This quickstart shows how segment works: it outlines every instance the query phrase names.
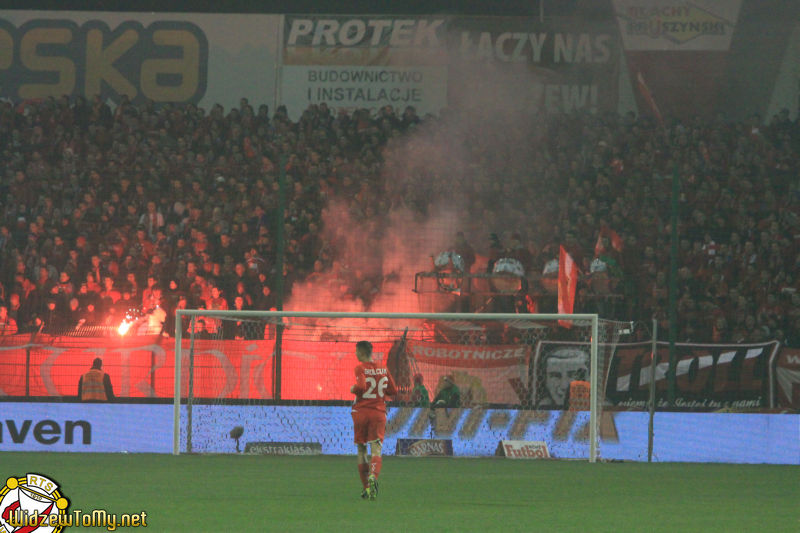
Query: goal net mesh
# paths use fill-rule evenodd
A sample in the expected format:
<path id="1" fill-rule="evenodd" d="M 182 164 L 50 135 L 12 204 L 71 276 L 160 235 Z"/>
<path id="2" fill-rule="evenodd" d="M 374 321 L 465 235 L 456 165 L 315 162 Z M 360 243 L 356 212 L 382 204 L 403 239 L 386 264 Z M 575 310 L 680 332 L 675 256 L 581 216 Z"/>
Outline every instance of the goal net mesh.
<path id="1" fill-rule="evenodd" d="M 493 455 L 500 440 L 528 440 L 545 441 L 553 457 L 589 458 L 589 402 L 568 401 L 570 382 L 591 376 L 592 318 L 558 320 L 551 316 L 471 314 L 419 318 L 415 316 L 305 316 L 225 312 L 192 311 L 178 318 L 183 333 L 175 348 L 181 365 L 181 400 L 175 416 L 180 453 L 250 453 L 268 443 L 319 443 L 323 453 L 352 453 L 352 428 L 349 411 L 356 359 L 355 342 L 368 339 L 374 346 L 374 360 L 388 367 L 400 391 L 390 402 L 385 449 L 392 454 L 398 439 L 451 439 L 456 455 Z M 598 434 L 601 438 L 608 367 L 618 341 L 631 330 L 628 323 L 598 320 L 596 389 Z"/>

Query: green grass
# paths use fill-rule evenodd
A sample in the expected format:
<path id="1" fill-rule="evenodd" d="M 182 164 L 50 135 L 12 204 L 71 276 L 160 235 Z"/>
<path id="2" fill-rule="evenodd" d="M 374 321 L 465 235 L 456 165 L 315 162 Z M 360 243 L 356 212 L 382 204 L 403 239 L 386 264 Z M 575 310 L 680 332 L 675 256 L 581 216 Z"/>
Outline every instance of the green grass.
<path id="1" fill-rule="evenodd" d="M 383 531 L 624 532 L 696 532 L 800 532 L 800 470 L 798 466 L 628 463 L 590 464 L 584 462 L 446 458 L 384 458 L 378 502 L 362 501 L 354 457 L 190 456 L 0 452 L 0 486 L 6 477 L 34 472 L 54 477 L 71 503 L 70 509 L 104 508 L 110 512 L 147 512 L 147 532 Z"/>

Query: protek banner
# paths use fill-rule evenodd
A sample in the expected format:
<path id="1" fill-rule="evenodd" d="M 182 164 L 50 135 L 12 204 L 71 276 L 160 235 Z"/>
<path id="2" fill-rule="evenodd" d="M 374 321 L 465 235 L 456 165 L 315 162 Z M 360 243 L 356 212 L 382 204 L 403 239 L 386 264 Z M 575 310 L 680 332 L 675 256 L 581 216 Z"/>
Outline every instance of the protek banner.
<path id="1" fill-rule="evenodd" d="M 447 72 L 444 42 L 445 19 L 441 17 L 422 17 L 408 18 L 333 16 L 323 17 L 286 15 L 284 19 L 284 45 L 282 61 L 280 99 L 286 106 L 290 117 L 297 118 L 309 105 L 324 103 L 334 109 L 352 110 L 362 108 L 374 110 L 388 105 L 401 111 L 411 105 L 421 114 L 438 111 L 447 106 Z"/>

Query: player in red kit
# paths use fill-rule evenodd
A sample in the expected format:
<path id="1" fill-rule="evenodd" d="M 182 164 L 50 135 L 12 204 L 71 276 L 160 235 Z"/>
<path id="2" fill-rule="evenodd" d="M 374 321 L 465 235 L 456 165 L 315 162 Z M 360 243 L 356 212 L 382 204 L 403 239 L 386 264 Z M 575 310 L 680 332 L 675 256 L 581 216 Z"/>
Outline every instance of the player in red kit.
<path id="1" fill-rule="evenodd" d="M 356 345 L 356 356 L 360 363 L 355 368 L 356 384 L 349 389 L 356 395 L 352 409 L 352 415 L 354 426 L 354 440 L 358 449 L 358 468 L 363 487 L 362 498 L 376 499 L 378 490 L 377 479 L 380 472 L 382 459 L 381 454 L 386 422 L 386 396 L 394 396 L 397 392 L 396 385 L 387 369 L 374 363 L 372 359 L 373 346 L 369 341 L 359 341 Z M 367 444 L 370 444 L 370 455 L 367 454 Z"/>

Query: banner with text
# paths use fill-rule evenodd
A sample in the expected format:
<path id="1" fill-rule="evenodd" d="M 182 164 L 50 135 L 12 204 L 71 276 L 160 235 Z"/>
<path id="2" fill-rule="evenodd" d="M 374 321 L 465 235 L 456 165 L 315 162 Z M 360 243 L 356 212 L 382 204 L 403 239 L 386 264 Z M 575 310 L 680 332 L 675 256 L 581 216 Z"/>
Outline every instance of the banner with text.
<path id="1" fill-rule="evenodd" d="M 687 411 L 704 411 L 730 408 L 737 409 L 755 409 L 772 407 L 770 388 L 773 364 L 778 348 L 777 341 L 757 344 L 733 344 L 727 345 L 677 344 L 676 391 L 675 408 Z M 651 380 L 651 344 L 647 343 L 619 344 L 609 367 L 607 386 L 607 399 L 619 407 L 638 409 L 646 408 Z M 667 399 L 667 372 L 669 365 L 669 343 L 659 341 L 655 378 L 657 401 L 657 409 L 670 408 Z"/>
<path id="2" fill-rule="evenodd" d="M 323 103 L 332 108 L 350 110 L 363 108 L 374 110 L 387 105 L 401 110 L 412 105 L 418 113 L 437 112 L 447 106 L 447 72 L 444 34 L 446 19 L 442 17 L 410 17 L 304 16 L 286 15 L 284 19 L 284 44 L 281 73 L 280 100 L 287 108 L 290 118 L 296 120 L 309 105 Z"/>
<path id="3" fill-rule="evenodd" d="M 32 344 L 29 335 L 4 336 L 0 345 L 0 397 L 76 397 L 78 378 L 88 370 L 95 357 L 102 357 L 104 370 L 109 373 L 116 395 L 125 398 L 172 398 L 174 387 L 174 340 L 156 336 L 108 338 L 41 336 Z M 530 347 L 517 345 L 472 346 L 408 340 L 407 353 L 414 372 L 421 374 L 432 398 L 440 388 L 445 375 L 454 376 L 464 406 L 487 404 L 532 405 L 546 409 L 563 408 L 566 391 L 577 370 L 589 371 L 589 348 L 588 344 L 548 341 L 538 343 L 532 357 Z M 699 344 L 677 344 L 676 409 L 690 410 L 800 408 L 800 350 L 780 347 L 776 341 L 757 344 L 703 345 Z M 218 399 L 273 399 L 273 340 L 223 340 L 195 339 L 193 353 L 192 395 L 197 398 Z M 282 400 L 311 401 L 350 401 L 355 361 L 353 342 L 284 339 L 282 351 Z M 649 342 L 618 344 L 601 371 L 606 380 L 606 399 L 618 408 L 630 410 L 646 409 L 649 392 L 651 364 Z M 668 343 L 658 343 L 658 359 L 655 371 L 658 409 L 667 409 Z M 182 347 L 182 388 L 184 396 L 188 393 L 191 343 L 185 338 Z M 387 364 L 392 343 L 378 342 L 374 344 L 375 361 Z"/>
<path id="4" fill-rule="evenodd" d="M 623 43 L 627 51 L 727 51 L 730 45 L 741 5 L 741 0 L 729 0 L 722 2 L 715 0 L 696 0 L 690 3 L 667 0 L 613 0 L 614 7 Z"/>
<path id="5" fill-rule="evenodd" d="M 228 109 L 239 105 L 240 97 L 247 97 L 255 107 L 262 103 L 274 106 L 280 23 L 280 15 L 173 13 L 128 13 L 122 12 L 5 10 L 0 13 L 0 97 L 18 100 L 80 95 L 90 99 L 99 94 L 102 100 L 116 102 L 125 94 L 134 102 L 190 102 L 209 108 L 218 102 Z"/>
<path id="6" fill-rule="evenodd" d="M 582 24 L 573 20 L 553 18 L 543 22 L 538 19 L 519 17 L 455 17 L 448 26 L 448 48 L 450 56 L 449 97 L 451 104 L 478 108 L 507 106 L 509 111 L 519 110 L 553 112 L 616 110 L 618 102 L 618 83 L 620 50 L 619 33 L 612 20 L 593 20 Z"/>
<path id="7" fill-rule="evenodd" d="M 173 405 L 115 405 L 68 403 L 3 402 L 0 420 L 0 451 L 171 453 L 173 441 Z M 697 413 L 657 413 L 655 417 L 654 461 L 800 464 L 800 415 L 779 414 Z M 236 453 L 237 441 L 229 436 L 232 427 L 241 426 L 244 441 L 278 442 L 287 443 L 300 453 L 315 452 L 319 442 L 322 454 L 353 454 L 351 412 L 348 406 L 194 405 L 193 442 L 196 450 L 208 453 Z M 589 445 L 585 435 L 588 412 L 574 416 L 571 412 L 473 408 L 456 410 L 436 428 L 436 440 L 448 443 L 447 451 L 457 456 L 493 456 L 501 440 L 546 442 L 550 456 L 558 458 L 587 458 Z M 605 460 L 647 461 L 648 415 L 640 412 L 608 413 L 613 434 L 601 434 L 600 453 Z M 406 439 L 427 439 L 430 432 L 426 408 L 390 409 L 383 448 L 386 455 L 395 453 L 399 441 Z M 181 450 L 186 450 L 186 432 L 181 435 Z M 181 419 L 186 421 L 186 406 L 181 407 Z"/>
<path id="8" fill-rule="evenodd" d="M 414 361 L 416 372 L 422 375 L 433 400 L 437 392 L 443 387 L 445 376 L 450 375 L 453 379 L 460 392 L 462 406 L 480 405 L 488 403 L 503 404 L 520 404 L 517 384 L 526 382 L 529 355 L 529 347 L 522 345 L 489 345 L 473 346 L 408 340 L 407 351 L 410 359 Z"/>
<path id="9" fill-rule="evenodd" d="M 159 336 L 105 338 L 40 336 L 35 343 L 30 343 L 30 335 L 3 336 L 0 348 L 0 397 L 76 397 L 79 378 L 90 369 L 94 357 L 103 359 L 103 369 L 109 374 L 115 395 L 125 398 L 172 398 L 174 393 L 175 342 Z M 195 339 L 193 347 L 189 339 L 184 339 L 182 346 L 182 395 L 189 394 L 189 372 L 190 352 L 193 364 L 191 395 L 196 398 L 217 399 L 273 399 L 273 340 L 251 340 L 247 341 Z M 353 342 L 319 342 L 287 339 L 283 341 L 281 374 L 282 400 L 347 401 L 354 399 L 349 390 L 354 381 L 353 369 L 357 363 Z M 391 343 L 373 343 L 375 360 L 385 364 Z"/>

